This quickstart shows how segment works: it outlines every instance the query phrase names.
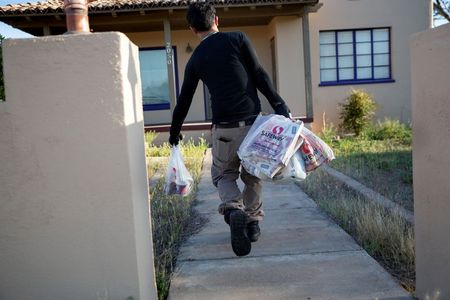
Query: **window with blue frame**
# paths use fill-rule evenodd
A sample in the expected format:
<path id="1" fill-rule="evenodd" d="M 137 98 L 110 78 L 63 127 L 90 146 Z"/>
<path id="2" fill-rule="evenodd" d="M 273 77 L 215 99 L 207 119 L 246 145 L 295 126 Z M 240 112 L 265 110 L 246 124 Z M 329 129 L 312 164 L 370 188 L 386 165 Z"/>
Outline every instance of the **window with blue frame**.
<path id="1" fill-rule="evenodd" d="M 390 28 L 376 28 L 372 29 L 343 30 L 333 31 L 320 31 L 320 86 L 349 84 L 393 82 L 391 71 L 391 59 Z"/>
<path id="2" fill-rule="evenodd" d="M 140 49 L 139 54 L 141 74 L 142 93 L 144 110 L 165 110 L 170 109 L 170 97 L 168 71 L 167 67 L 174 67 L 176 70 L 176 50 L 174 46 L 173 49 L 174 63 L 169 65 L 167 63 L 166 59 L 167 53 L 166 48 L 161 47 L 157 48 L 144 48 Z M 174 82 L 178 82 L 177 77 Z M 176 71 L 174 76 L 177 76 Z"/>

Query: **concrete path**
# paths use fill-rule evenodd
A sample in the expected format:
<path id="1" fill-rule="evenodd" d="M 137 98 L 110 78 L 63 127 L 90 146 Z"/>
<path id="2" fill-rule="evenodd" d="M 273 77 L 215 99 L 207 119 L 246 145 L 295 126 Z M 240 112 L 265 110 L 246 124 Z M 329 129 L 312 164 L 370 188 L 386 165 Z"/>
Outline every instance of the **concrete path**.
<path id="1" fill-rule="evenodd" d="M 208 152 L 203 170 L 202 179 L 199 186 L 196 209 L 209 220 L 199 233 L 190 237 L 182 246 L 176 269 L 171 285 L 169 299 L 174 300 L 247 299 L 385 299 L 412 299 L 409 295 L 383 268 L 355 243 L 353 239 L 318 209 L 315 203 L 294 184 L 279 184 L 265 183 L 263 191 L 264 208 L 266 215 L 264 221 L 260 223 L 262 234 L 258 242 L 252 244 L 252 252 L 246 257 L 236 257 L 231 249 L 229 228 L 217 212 L 219 199 L 210 177 L 211 156 Z"/>

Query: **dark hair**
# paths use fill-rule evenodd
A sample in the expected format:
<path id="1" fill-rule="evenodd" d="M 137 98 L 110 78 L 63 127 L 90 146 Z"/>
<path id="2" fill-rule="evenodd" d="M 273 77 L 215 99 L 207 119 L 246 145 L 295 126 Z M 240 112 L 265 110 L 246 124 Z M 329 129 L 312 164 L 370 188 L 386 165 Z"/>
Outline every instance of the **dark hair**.
<path id="1" fill-rule="evenodd" d="M 189 5 L 187 14 L 186 18 L 189 25 L 196 30 L 201 32 L 210 30 L 214 24 L 214 20 L 216 12 L 215 8 L 207 2 L 194 2 Z"/>

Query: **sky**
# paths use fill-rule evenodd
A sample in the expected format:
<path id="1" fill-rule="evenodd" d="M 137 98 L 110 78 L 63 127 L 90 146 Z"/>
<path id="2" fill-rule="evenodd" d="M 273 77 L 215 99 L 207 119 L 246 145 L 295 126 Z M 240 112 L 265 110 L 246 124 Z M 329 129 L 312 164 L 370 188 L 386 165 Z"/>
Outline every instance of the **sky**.
<path id="1" fill-rule="evenodd" d="M 0 34 L 7 38 L 24 38 L 31 37 L 33 36 L 20 30 L 14 28 L 2 22 L 0 22 Z M 4 6 L 8 4 L 25 3 L 29 2 L 33 3 L 35 2 L 42 1 L 44 0 L 0 0 L 0 6 Z M 444 20 L 438 20 L 437 22 L 436 20 L 434 26 L 436 27 L 446 23 L 448 23 Z"/>
<path id="2" fill-rule="evenodd" d="M 33 36 L 20 30 L 14 28 L 2 22 L 0 22 L 0 34 L 7 38 L 22 38 L 31 37 Z M 8 4 L 25 3 L 29 2 L 33 3 L 34 2 L 38 2 L 38 0 L 0 0 L 0 6 L 4 6 Z"/>

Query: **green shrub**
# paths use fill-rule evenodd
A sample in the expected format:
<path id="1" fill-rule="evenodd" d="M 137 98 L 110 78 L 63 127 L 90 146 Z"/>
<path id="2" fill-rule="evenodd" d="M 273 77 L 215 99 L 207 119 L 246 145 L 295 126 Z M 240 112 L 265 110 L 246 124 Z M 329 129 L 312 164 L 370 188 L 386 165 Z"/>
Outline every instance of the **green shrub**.
<path id="1" fill-rule="evenodd" d="M 381 140 L 394 139 L 403 140 L 407 142 L 411 141 L 412 135 L 412 131 L 410 127 L 404 124 L 400 123 L 400 121 L 387 118 L 383 122 L 379 122 L 370 128 L 367 133 L 368 138 L 375 140 Z"/>
<path id="2" fill-rule="evenodd" d="M 351 132 L 358 136 L 362 133 L 364 129 L 368 127 L 375 112 L 377 106 L 371 95 L 362 90 L 354 90 L 352 89 L 349 96 L 345 99 L 344 103 L 340 103 L 339 105 L 342 109 L 340 115 L 340 119 L 342 119 L 342 123 L 341 125 L 343 129 Z"/>

